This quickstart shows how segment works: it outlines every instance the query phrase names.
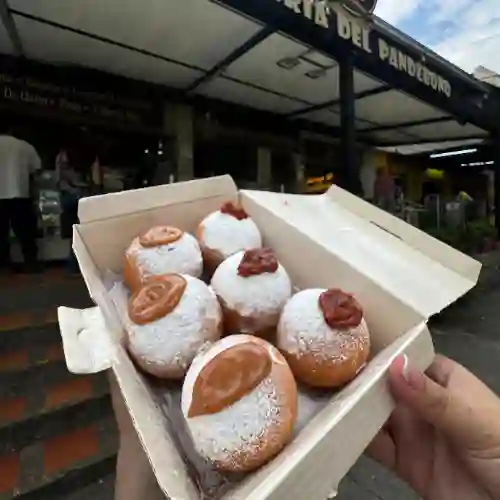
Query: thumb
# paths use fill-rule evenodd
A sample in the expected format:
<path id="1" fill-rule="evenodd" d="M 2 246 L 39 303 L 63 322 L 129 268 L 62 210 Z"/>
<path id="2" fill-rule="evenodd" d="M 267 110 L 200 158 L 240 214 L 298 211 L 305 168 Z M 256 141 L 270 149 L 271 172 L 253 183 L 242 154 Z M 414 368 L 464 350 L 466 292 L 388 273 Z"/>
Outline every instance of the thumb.
<path id="1" fill-rule="evenodd" d="M 429 371 L 433 378 L 411 367 L 406 356 L 402 356 L 394 361 L 390 369 L 390 385 L 396 400 L 404 404 L 424 420 L 434 426 L 448 439 L 461 447 L 472 449 L 480 449 L 487 445 L 491 445 L 492 431 L 500 437 L 498 424 L 492 425 L 491 416 L 493 407 L 497 410 L 492 414 L 499 417 L 498 409 L 500 409 L 497 397 L 488 390 L 471 374 L 452 361 L 438 356 Z M 451 382 L 455 372 L 460 379 L 461 390 L 457 391 L 453 389 Z M 473 391 L 471 384 L 475 387 Z"/>

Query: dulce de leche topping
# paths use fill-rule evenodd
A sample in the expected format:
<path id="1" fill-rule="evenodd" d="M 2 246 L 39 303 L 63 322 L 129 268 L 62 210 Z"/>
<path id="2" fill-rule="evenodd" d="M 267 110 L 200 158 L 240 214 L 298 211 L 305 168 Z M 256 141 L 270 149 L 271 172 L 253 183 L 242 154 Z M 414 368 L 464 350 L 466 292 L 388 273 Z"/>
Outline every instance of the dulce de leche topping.
<path id="1" fill-rule="evenodd" d="M 243 397 L 251 392 L 264 380 L 269 376 L 272 368 L 272 361 L 269 353 L 265 347 L 251 342 L 236 345 L 223 351 L 209 361 L 199 374 L 194 385 L 193 390 L 191 406 L 188 413 L 188 418 L 217 413 L 237 402 Z"/>
<path id="2" fill-rule="evenodd" d="M 231 201 L 230 201 L 223 204 L 220 209 L 220 212 L 226 214 L 230 215 L 238 220 L 243 220 L 249 217 L 245 210 L 237 204 Z"/>
<path id="3" fill-rule="evenodd" d="M 186 288 L 187 284 L 185 278 L 180 275 L 174 274 L 151 277 L 144 284 L 129 300 L 128 309 L 130 319 L 136 324 L 141 325 L 153 322 L 167 315 L 172 312 L 180 301 Z"/>
<path id="4" fill-rule="evenodd" d="M 238 275 L 242 277 L 248 277 L 258 275 L 265 273 L 275 273 L 278 268 L 278 262 L 273 250 L 270 248 L 257 248 L 259 249 L 246 250 L 238 268 Z"/>
<path id="5" fill-rule="evenodd" d="M 345 330 L 357 327 L 361 323 L 363 316 L 363 312 L 361 307 L 354 297 L 338 289 L 329 289 L 321 294 L 319 298 L 319 305 L 324 317 L 325 321 L 332 329 Z"/>
<path id="6" fill-rule="evenodd" d="M 139 236 L 139 242 L 142 247 L 150 248 L 169 244 L 179 240 L 182 237 L 183 233 L 180 229 L 174 227 L 168 226 L 155 226 Z"/>

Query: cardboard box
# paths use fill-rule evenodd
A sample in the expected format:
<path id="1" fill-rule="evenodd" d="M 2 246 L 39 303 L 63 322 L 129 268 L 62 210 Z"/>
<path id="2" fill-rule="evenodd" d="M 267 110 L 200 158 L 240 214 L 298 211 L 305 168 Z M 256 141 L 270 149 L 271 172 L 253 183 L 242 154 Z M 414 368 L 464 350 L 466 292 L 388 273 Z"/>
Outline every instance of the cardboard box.
<path id="1" fill-rule="evenodd" d="M 273 462 L 251 475 L 238 487 L 225 496 L 225 500 L 283 500 L 293 498 L 323 500 L 332 493 L 391 413 L 393 406 L 386 384 L 387 369 L 394 357 L 405 351 L 415 366 L 426 369 L 434 355 L 431 337 L 426 325 L 426 320 L 475 286 L 480 270 L 480 264 L 418 230 L 335 186 L 323 195 L 306 196 L 254 191 L 238 191 L 230 176 L 220 177 L 82 199 L 79 209 L 80 224 L 75 227 L 73 245 L 89 292 L 99 309 L 86 313 L 60 308 L 60 323 L 69 368 L 81 373 L 111 369 L 115 381 L 114 398 L 122 398 L 161 491 L 171 499 L 196 500 L 199 495 L 167 430 L 164 419 L 147 384 L 137 372 L 120 343 L 122 331 L 117 313 L 107 294 L 104 279 L 106 271 L 120 273 L 125 249 L 137 233 L 159 223 L 174 225 L 193 232 L 202 218 L 230 199 L 238 199 L 260 228 L 266 244 L 272 247 L 298 288 L 319 287 L 339 287 L 354 294 L 362 304 L 372 336 L 374 357 L 357 379 L 335 397 Z M 129 487 L 127 498 L 151 498 L 146 486 L 134 496 Z M 133 481 L 119 475 L 118 481 Z M 123 447 L 125 427 L 121 425 Z M 132 472 L 137 463 L 128 463 Z"/>

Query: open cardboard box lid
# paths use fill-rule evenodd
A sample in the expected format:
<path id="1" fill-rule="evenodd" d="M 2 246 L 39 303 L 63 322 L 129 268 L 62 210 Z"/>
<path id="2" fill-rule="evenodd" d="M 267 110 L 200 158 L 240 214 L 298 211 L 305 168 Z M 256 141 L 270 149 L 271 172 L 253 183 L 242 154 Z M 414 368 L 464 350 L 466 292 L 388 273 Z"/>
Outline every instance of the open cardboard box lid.
<path id="1" fill-rule="evenodd" d="M 254 191 L 238 191 L 230 176 L 208 179 L 155 187 L 88 198 L 80 201 L 79 214 L 81 224 L 75 227 L 73 245 L 90 294 L 98 306 L 115 345 L 107 365 L 113 369 L 136 430 L 147 454 L 161 489 L 172 498 L 197 499 L 198 495 L 146 386 L 116 339 L 122 335 L 120 320 L 108 297 L 103 276 L 106 271 L 120 272 L 123 253 L 134 235 L 156 223 L 167 222 L 192 232 L 204 216 L 220 207 L 222 202 L 238 198 L 262 231 L 266 245 L 272 246 L 297 287 L 339 287 L 354 294 L 362 303 L 371 332 L 375 357 L 366 370 L 322 411 L 272 463 L 253 474 L 225 498 L 236 500 L 283 500 L 293 495 L 322 500 L 335 488 L 391 413 L 392 406 L 385 382 L 385 373 L 393 358 L 403 352 L 407 353 L 415 365 L 423 369 L 432 361 L 433 353 L 432 342 L 425 321 L 472 288 L 477 281 L 480 269 L 479 263 L 418 230 L 337 187 L 333 187 L 324 195 L 306 196 Z M 71 310 L 60 308 L 60 321 L 67 359 L 69 345 L 79 341 L 75 335 L 77 318 Z M 90 328 L 85 314 L 80 314 L 79 321 Z M 101 358 L 99 368 L 106 367 Z"/>

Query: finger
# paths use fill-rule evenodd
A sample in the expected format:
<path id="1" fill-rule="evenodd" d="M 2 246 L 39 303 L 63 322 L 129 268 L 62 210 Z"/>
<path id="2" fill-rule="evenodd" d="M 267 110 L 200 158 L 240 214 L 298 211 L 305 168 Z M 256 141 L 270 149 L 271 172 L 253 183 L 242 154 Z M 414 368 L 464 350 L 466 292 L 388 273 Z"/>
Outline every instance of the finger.
<path id="1" fill-rule="evenodd" d="M 385 467 L 391 470 L 394 470 L 396 462 L 396 447 L 390 435 L 385 430 L 381 430 L 368 447 L 366 451 L 369 457 L 370 457 Z"/>
<path id="2" fill-rule="evenodd" d="M 410 408 L 423 419 L 438 429 L 447 437 L 454 442 L 471 449 L 481 447 L 486 442 L 488 432 L 490 442 L 492 429 L 500 432 L 499 426 L 486 421 L 483 405 L 479 400 L 464 387 L 464 391 L 454 392 L 436 382 L 429 377 L 409 366 L 406 357 L 401 357 L 396 359 L 390 369 L 390 380 L 392 392 L 397 400 Z M 442 382 L 447 383 L 446 376 L 451 365 L 439 357 L 430 372 Z M 477 383 L 474 377 L 466 372 L 469 377 Z"/>
<path id="3" fill-rule="evenodd" d="M 394 411 L 391 417 L 391 434 L 397 450 L 407 450 L 413 447 L 413 441 L 416 434 L 416 418 L 413 412 L 407 407 L 403 405 L 399 405 Z"/>
<path id="4" fill-rule="evenodd" d="M 433 362 L 426 372 L 426 373 L 430 378 L 443 387 L 447 387 L 451 376 L 453 372 L 458 366 L 455 362 L 450 359 L 437 354 Z"/>

